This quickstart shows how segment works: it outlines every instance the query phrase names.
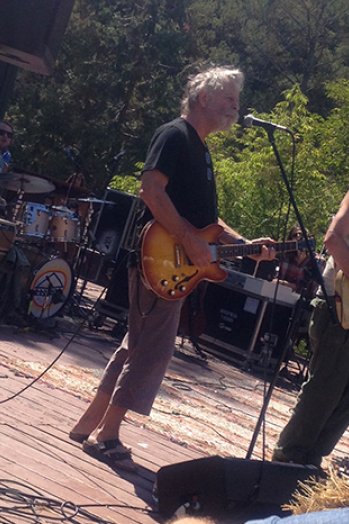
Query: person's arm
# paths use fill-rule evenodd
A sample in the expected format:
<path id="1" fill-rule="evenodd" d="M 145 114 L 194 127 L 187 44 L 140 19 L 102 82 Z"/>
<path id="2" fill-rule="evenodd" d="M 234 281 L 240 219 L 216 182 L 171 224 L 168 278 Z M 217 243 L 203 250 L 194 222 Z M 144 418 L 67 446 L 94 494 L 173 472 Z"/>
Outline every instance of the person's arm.
<path id="1" fill-rule="evenodd" d="M 347 243 L 349 240 L 349 191 L 342 201 L 338 211 L 334 217 L 326 233 L 324 241 L 328 253 L 333 256 L 338 269 L 342 269 L 345 275 L 349 278 L 349 248 Z"/>
<path id="2" fill-rule="evenodd" d="M 195 230 L 190 223 L 180 216 L 166 191 L 168 179 L 164 174 L 157 170 L 143 172 L 140 193 L 141 198 L 150 210 L 156 220 L 168 231 L 180 240 L 187 255 L 193 264 L 199 267 L 203 267 L 211 263 L 211 253 L 208 243 L 196 235 Z"/>
<path id="3" fill-rule="evenodd" d="M 283 517 L 275 516 L 271 516 L 264 519 L 249 520 L 244 524 L 347 524 L 349 521 L 349 508 L 340 508 L 330 509 L 324 508 L 324 510 L 320 511 L 304 513 L 299 515 L 294 515 Z"/>
<path id="4" fill-rule="evenodd" d="M 255 255 L 250 257 L 257 261 L 268 260 L 273 260 L 276 254 L 271 245 L 275 242 L 269 237 L 258 238 L 251 240 L 247 239 L 241 235 L 235 230 L 228 225 L 220 218 L 219 218 L 218 222 L 224 229 L 222 233 L 219 238 L 219 242 L 222 244 L 249 243 L 265 243 L 259 255 Z"/>
<path id="5" fill-rule="evenodd" d="M 223 244 L 245 243 L 247 243 L 251 242 L 241 235 L 227 224 L 220 218 L 218 220 L 219 225 L 221 225 L 224 229 L 222 233 L 219 238 L 220 243 Z"/>

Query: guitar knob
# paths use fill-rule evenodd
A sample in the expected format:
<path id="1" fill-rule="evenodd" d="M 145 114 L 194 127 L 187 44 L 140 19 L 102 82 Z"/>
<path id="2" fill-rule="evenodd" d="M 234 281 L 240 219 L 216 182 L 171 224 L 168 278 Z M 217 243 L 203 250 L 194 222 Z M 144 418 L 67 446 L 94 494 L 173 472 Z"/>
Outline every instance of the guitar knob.
<path id="1" fill-rule="evenodd" d="M 179 291 L 184 292 L 186 291 L 186 286 L 185 285 L 181 285 L 180 287 L 179 285 Z"/>
<path id="2" fill-rule="evenodd" d="M 165 279 L 161 280 L 160 282 L 163 287 L 167 287 L 168 285 L 168 281 Z"/>
<path id="3" fill-rule="evenodd" d="M 170 296 L 175 296 L 175 294 L 176 294 L 174 290 L 172 289 L 173 290 L 169 290 L 168 293 Z"/>
<path id="4" fill-rule="evenodd" d="M 179 276 L 177 275 L 173 275 L 172 279 L 174 282 L 178 282 L 179 280 Z"/>

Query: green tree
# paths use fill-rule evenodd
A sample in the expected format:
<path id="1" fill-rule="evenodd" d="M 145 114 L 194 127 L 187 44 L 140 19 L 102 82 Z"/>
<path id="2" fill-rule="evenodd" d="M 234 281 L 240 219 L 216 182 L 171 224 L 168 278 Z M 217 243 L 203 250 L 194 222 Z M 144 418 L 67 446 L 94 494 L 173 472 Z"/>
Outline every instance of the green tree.
<path id="1" fill-rule="evenodd" d="M 297 83 L 309 99 L 310 109 L 325 114 L 329 107 L 327 98 L 324 91 L 324 80 L 335 79 L 341 76 L 348 77 L 349 52 L 347 47 L 349 14 L 346 0 L 254 0 L 218 0 L 207 3 L 203 0 L 195 0 L 189 10 L 192 30 L 195 35 L 197 54 L 208 60 L 237 64 L 246 74 L 246 86 L 243 96 L 243 107 L 253 106 L 260 111 L 270 111 L 280 99 L 282 92 Z"/>
<path id="2" fill-rule="evenodd" d="M 275 238 L 280 238 L 288 228 L 297 220 L 292 205 L 289 211 L 289 196 L 267 134 L 263 129 L 255 128 L 242 133 L 238 126 L 229 136 L 217 135 L 211 141 L 217 172 L 217 179 L 220 211 L 225 220 L 235 226 L 247 235 L 256 236 L 267 234 Z M 270 115 L 260 115 L 268 120 L 275 120 L 286 126 L 295 129 L 295 152 L 289 134 L 276 131 L 274 136 L 296 203 L 305 225 L 321 241 L 331 216 L 336 209 L 343 195 L 343 186 L 333 174 L 334 166 L 324 150 L 328 137 L 338 124 L 333 122 L 329 128 L 326 122 L 341 119 L 341 125 L 338 129 L 336 147 L 340 156 L 344 159 L 346 145 L 349 138 L 349 131 L 343 138 L 345 118 L 349 107 L 347 98 L 340 117 L 336 108 L 327 120 L 311 113 L 307 108 L 307 99 L 302 93 L 298 85 L 284 94 L 284 100 L 278 104 Z M 342 163 L 341 167 L 344 178 L 349 174 L 349 166 Z M 332 86 L 332 91 L 342 92 L 342 87 Z M 231 154 L 229 140 L 236 154 Z M 239 149 L 235 148 L 238 141 Z"/>
<path id="3" fill-rule="evenodd" d="M 9 114 L 17 130 L 17 148 L 15 152 L 16 163 L 33 171 L 56 177 L 66 176 L 71 168 L 62 151 L 64 144 L 74 144 L 80 151 L 86 171 L 90 188 L 97 193 L 104 189 L 113 174 L 110 168 L 113 157 L 122 150 L 127 150 L 120 167 L 123 171 L 133 173 L 135 162 L 144 159 L 147 145 L 154 128 L 166 119 L 177 114 L 178 92 L 181 81 L 180 74 L 187 64 L 187 49 L 189 45 L 189 37 L 185 27 L 184 1 L 177 3 L 175 8 L 169 1 L 146 0 L 141 3 L 101 0 L 80 0 L 76 5 L 61 50 L 54 75 L 46 78 L 22 71 L 20 72 Z"/>

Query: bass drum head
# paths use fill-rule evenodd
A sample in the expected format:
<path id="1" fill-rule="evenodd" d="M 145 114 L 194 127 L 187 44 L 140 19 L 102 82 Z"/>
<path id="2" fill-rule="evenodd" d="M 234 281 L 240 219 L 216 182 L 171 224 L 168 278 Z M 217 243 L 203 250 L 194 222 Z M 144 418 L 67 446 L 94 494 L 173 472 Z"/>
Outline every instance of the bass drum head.
<path id="1" fill-rule="evenodd" d="M 40 319 L 50 318 L 57 314 L 63 308 L 70 296 L 73 285 L 73 274 L 70 265 L 63 258 L 54 258 L 41 264 L 37 270 L 31 283 L 29 292 L 30 300 L 28 308 L 28 314 Z"/>

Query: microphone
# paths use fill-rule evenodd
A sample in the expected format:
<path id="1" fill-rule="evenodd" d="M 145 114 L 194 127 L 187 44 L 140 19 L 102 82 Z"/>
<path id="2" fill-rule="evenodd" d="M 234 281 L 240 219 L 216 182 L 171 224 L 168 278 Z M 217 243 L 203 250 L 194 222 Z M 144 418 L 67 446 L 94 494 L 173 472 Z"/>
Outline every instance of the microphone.
<path id="1" fill-rule="evenodd" d="M 271 122 L 265 121 L 261 119 L 255 117 L 251 114 L 249 114 L 244 117 L 243 122 L 244 127 L 250 127 L 255 126 L 264 128 L 266 131 L 270 131 L 279 130 L 288 132 L 292 134 L 292 133 L 289 128 L 286 127 L 281 125 L 275 124 Z"/>

